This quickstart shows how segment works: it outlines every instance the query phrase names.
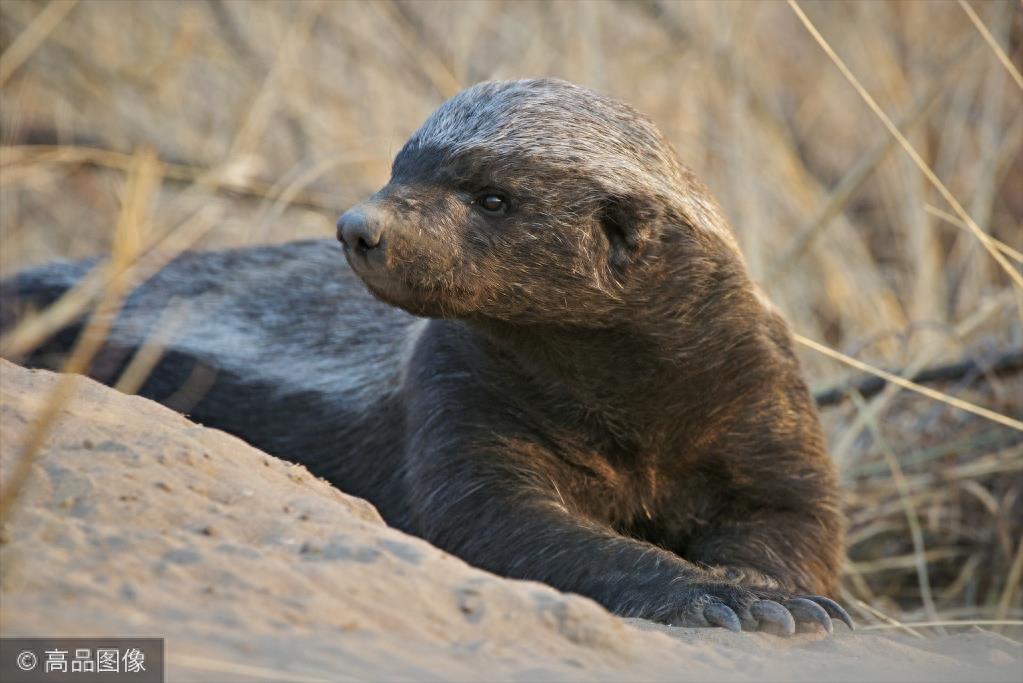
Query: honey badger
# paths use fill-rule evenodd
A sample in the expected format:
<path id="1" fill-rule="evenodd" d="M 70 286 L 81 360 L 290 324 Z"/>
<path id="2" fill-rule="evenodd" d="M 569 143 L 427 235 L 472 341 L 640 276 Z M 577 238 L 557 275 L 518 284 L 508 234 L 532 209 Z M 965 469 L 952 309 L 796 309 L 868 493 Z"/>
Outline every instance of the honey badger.
<path id="1" fill-rule="evenodd" d="M 397 153 L 388 185 L 338 219 L 338 244 L 316 241 L 183 255 L 131 294 L 92 373 L 111 383 L 171 300 L 189 302 L 190 319 L 166 344 L 167 352 L 139 393 L 188 411 L 196 421 L 228 431 L 275 455 L 302 463 L 343 490 L 373 502 L 387 522 L 493 572 L 588 596 L 617 614 L 673 624 L 794 633 L 797 627 L 832 629 L 832 617 L 853 626 L 845 610 L 824 595 L 834 594 L 844 547 L 836 474 L 785 323 L 752 284 L 729 227 L 711 196 L 650 121 L 626 105 L 564 81 L 546 79 L 480 83 L 445 102 Z M 5 308 L 17 300 L 43 305 L 74 285 L 92 265 L 80 262 L 32 268 L 1 285 Z M 73 342 L 77 329 L 63 331 L 27 362 L 36 363 Z M 213 378 L 184 406 L 182 387 L 201 367 Z"/>

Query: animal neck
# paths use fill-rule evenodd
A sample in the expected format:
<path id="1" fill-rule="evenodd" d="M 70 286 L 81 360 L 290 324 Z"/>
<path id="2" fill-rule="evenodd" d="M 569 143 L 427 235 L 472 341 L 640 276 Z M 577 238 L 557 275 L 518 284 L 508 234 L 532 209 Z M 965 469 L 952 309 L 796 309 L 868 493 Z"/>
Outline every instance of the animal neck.
<path id="1" fill-rule="evenodd" d="M 603 420 L 613 431 L 647 435 L 676 432 L 685 421 L 701 422 L 703 411 L 728 403 L 728 396 L 742 391 L 764 350 L 761 320 L 765 312 L 756 299 L 742 263 L 721 259 L 690 266 L 674 280 L 659 279 L 655 291 L 643 291 L 642 300 L 624 306 L 619 323 L 609 327 L 568 326 L 555 323 L 516 324 L 493 321 L 473 323 L 508 351 L 516 364 L 524 371 L 577 404 L 583 412 Z"/>

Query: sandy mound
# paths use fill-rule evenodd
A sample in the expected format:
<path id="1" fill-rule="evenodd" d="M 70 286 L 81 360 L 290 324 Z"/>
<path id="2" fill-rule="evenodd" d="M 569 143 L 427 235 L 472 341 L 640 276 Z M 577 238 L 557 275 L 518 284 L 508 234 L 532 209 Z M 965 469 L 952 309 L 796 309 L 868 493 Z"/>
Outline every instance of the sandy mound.
<path id="1" fill-rule="evenodd" d="M 803 635 L 788 641 L 764 634 L 731 634 L 716 630 L 673 629 L 615 618 L 587 599 L 561 594 L 543 585 L 497 578 L 383 524 L 371 506 L 222 432 L 202 427 L 148 400 L 124 396 L 83 378 L 36 463 L 30 483 L 3 535 L 0 628 L 3 635 L 165 635 L 169 680 L 481 680 L 916 680 L 939 681 L 1021 680 L 1021 645 L 992 633 L 976 632 L 927 641 L 840 631 L 833 640 Z M 0 362 L 0 474 L 8 481 L 28 423 L 58 377 Z"/>

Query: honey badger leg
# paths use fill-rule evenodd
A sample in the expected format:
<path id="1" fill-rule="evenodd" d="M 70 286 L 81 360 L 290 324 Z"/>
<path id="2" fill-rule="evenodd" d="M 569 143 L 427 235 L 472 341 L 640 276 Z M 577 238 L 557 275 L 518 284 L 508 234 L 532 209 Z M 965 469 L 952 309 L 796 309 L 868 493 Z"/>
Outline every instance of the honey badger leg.
<path id="1" fill-rule="evenodd" d="M 408 473 L 415 524 L 421 536 L 477 566 L 505 576 L 543 582 L 561 590 L 590 597 L 616 614 L 683 626 L 717 626 L 734 630 L 768 630 L 792 635 L 800 625 L 820 624 L 829 634 L 833 630 L 829 614 L 851 624 L 843 609 L 828 599 L 786 590 L 774 584 L 751 585 L 752 572 L 743 577 L 722 569 L 704 567 L 644 541 L 623 536 L 573 509 L 571 498 L 571 476 L 560 470 L 557 458 L 532 444 L 528 446 L 425 438 L 420 430 Z M 446 422 L 438 414 L 434 424 Z"/>

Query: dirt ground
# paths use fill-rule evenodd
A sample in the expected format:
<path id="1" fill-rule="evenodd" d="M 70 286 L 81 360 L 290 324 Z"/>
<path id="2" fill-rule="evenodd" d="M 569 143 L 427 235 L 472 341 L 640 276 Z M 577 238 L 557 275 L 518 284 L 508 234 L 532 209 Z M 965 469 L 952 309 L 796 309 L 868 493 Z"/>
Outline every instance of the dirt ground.
<path id="1" fill-rule="evenodd" d="M 141 635 L 166 637 L 167 680 L 439 680 L 1018 681 L 1023 677 L 1023 649 L 1017 641 L 977 629 L 927 640 L 880 630 L 850 634 L 840 626 L 832 638 L 806 634 L 788 640 L 765 634 L 732 634 L 720 630 L 671 628 L 613 616 L 588 599 L 560 593 L 537 583 L 508 580 L 480 571 L 416 538 L 385 526 L 370 504 L 342 493 L 301 468 L 267 455 L 222 432 L 197 425 L 149 400 L 126 396 L 79 377 L 73 398 L 64 406 L 33 467 L 32 474 L 1 534 L 0 631 L 3 635 Z M 0 361 L 0 473 L 7 486 L 29 427 L 61 376 Z"/>

